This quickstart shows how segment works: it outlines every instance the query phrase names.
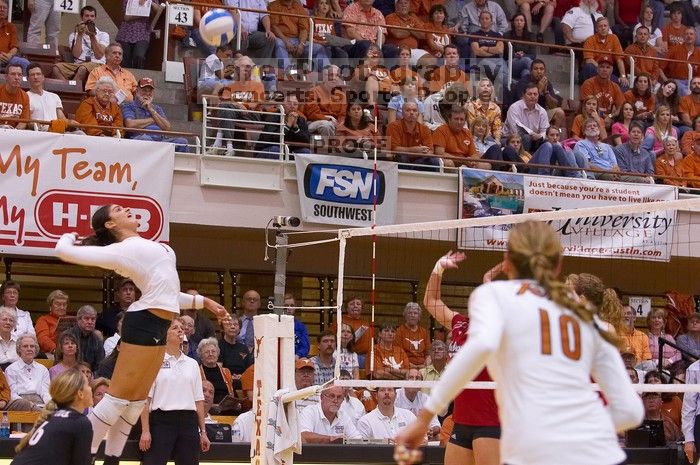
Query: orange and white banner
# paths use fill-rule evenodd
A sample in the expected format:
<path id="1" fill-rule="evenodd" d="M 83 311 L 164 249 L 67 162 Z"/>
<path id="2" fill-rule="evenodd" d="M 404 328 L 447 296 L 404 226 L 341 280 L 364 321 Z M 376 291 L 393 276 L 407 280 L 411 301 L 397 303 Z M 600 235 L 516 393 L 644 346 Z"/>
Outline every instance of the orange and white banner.
<path id="1" fill-rule="evenodd" d="M 169 241 L 169 210 L 174 164 L 174 145 L 166 143 L 40 132 L 0 129 L 0 254 L 52 256 L 55 242 L 65 232 L 76 232 L 82 237 L 91 234 L 91 214 L 102 205 L 113 203 L 129 207 L 139 220 L 139 232 L 143 237 L 158 241 Z"/>

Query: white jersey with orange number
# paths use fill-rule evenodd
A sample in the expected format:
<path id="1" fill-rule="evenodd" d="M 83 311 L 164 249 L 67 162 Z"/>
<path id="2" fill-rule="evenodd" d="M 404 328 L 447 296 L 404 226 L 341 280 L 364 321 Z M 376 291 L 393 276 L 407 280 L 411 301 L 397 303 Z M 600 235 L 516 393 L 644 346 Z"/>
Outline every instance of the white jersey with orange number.
<path id="1" fill-rule="evenodd" d="M 591 465 L 613 465 L 624 461 L 625 455 L 618 443 L 616 432 L 632 427 L 641 422 L 644 412 L 640 397 L 633 389 L 617 350 L 600 336 L 592 324 L 583 323 L 571 310 L 562 308 L 544 296 L 542 291 L 532 280 L 496 281 L 482 285 L 473 292 L 469 300 L 470 332 L 467 342 L 447 367 L 425 407 L 438 413 L 485 364 L 497 384 L 496 393 L 502 428 L 501 444 L 502 462 L 511 465 Z M 599 385 L 609 403 L 606 407 L 591 385 L 591 376 Z"/>

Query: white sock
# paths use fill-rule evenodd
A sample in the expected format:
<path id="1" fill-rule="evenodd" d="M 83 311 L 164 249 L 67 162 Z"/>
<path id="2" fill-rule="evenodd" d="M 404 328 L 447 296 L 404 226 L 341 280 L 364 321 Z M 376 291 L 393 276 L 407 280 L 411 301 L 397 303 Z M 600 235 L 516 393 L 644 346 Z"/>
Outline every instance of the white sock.
<path id="1" fill-rule="evenodd" d="M 122 413 L 129 405 L 129 401 L 122 399 L 116 398 L 106 393 L 101 402 L 91 410 L 88 416 L 93 428 L 93 436 L 91 448 L 92 453 L 96 454 L 102 440 L 110 429 L 117 421 L 120 417 Z"/>

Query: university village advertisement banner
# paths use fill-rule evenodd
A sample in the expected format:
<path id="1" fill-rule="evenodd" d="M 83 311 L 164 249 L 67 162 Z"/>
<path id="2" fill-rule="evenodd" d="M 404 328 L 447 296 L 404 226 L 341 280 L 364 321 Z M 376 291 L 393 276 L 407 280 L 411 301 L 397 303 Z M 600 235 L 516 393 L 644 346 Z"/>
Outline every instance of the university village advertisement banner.
<path id="1" fill-rule="evenodd" d="M 5 129 L 0 129 L 0 254 L 53 256 L 53 249 L 60 236 L 67 232 L 77 232 L 82 238 L 92 233 L 90 224 L 92 213 L 102 205 L 113 203 L 128 207 L 139 221 L 138 232 L 145 238 L 165 242 L 169 241 L 169 208 L 174 166 L 174 148 L 172 144 L 121 139 Z"/>
<path id="2" fill-rule="evenodd" d="M 485 171 L 463 167 L 460 172 L 459 218 L 470 218 L 558 210 L 572 210 L 583 208 L 642 203 L 677 199 L 677 189 L 672 186 L 637 184 Z M 668 261 L 671 256 L 676 218 L 676 211 L 660 211 L 643 214 L 615 213 L 603 216 L 572 218 L 562 221 L 555 221 L 551 224 L 559 234 L 565 255 L 573 256 Z M 505 250 L 511 225 L 500 225 L 491 227 L 465 228 L 458 232 L 458 248 L 465 249 Z"/>

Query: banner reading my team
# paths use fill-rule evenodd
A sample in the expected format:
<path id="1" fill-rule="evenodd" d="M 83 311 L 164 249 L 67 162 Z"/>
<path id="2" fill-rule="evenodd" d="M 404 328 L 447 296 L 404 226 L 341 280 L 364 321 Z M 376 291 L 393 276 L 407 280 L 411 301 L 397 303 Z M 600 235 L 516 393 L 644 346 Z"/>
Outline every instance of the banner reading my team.
<path id="1" fill-rule="evenodd" d="M 393 224 L 396 219 L 398 186 L 398 168 L 395 163 L 377 162 L 376 181 L 376 197 L 373 189 L 375 175 L 372 161 L 316 155 L 295 155 L 302 219 L 307 222 L 362 227 L 371 226 L 374 205 L 376 200 L 376 221 L 378 225 Z"/>
<path id="2" fill-rule="evenodd" d="M 677 189 L 672 186 L 653 185 L 505 173 L 463 168 L 460 174 L 460 218 L 468 218 L 573 209 L 673 200 L 677 199 Z M 671 255 L 676 221 L 676 211 L 659 211 L 636 214 L 620 212 L 602 216 L 573 218 L 550 223 L 558 233 L 566 255 L 588 257 L 634 259 L 660 261 L 668 261 Z M 458 247 L 470 249 L 505 250 L 510 226 L 505 224 L 497 226 L 478 228 L 466 228 L 459 231 Z"/>
<path id="3" fill-rule="evenodd" d="M 93 212 L 103 204 L 118 204 L 129 208 L 139 222 L 138 232 L 145 238 L 160 241 L 169 241 L 169 208 L 174 166 L 174 148 L 172 144 L 111 138 L 0 129 L 0 253 L 45 256 L 53 255 L 53 248 L 59 237 L 66 232 L 76 232 L 82 237 L 91 234 L 90 220 Z"/>

